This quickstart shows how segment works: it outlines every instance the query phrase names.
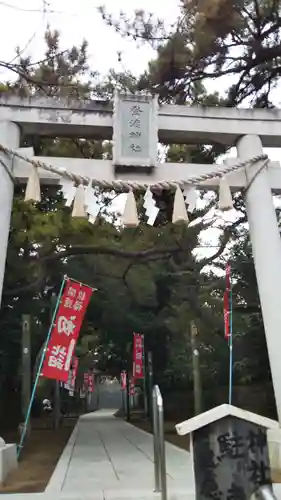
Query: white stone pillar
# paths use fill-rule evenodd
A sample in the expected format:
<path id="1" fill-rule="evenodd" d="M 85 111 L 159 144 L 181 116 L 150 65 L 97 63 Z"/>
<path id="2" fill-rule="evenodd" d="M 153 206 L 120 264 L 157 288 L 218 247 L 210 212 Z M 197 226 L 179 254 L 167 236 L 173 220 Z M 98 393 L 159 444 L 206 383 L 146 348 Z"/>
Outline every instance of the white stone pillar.
<path id="1" fill-rule="evenodd" d="M 267 168 L 258 173 L 255 179 L 253 178 L 263 163 L 259 162 L 246 168 L 247 181 L 253 181 L 246 194 L 245 198 L 248 217 L 251 241 L 264 325 L 276 403 L 279 422 L 281 426 L 281 293 L 280 289 L 281 283 L 281 240 L 272 195 Z M 254 135 L 248 135 L 241 138 L 237 145 L 239 160 L 244 160 L 263 153 L 262 143 L 259 137 Z"/>
<path id="2" fill-rule="evenodd" d="M 11 214 L 14 190 L 14 185 L 10 177 L 1 163 L 0 164 L 0 305 L 1 303 L 6 260 L 7 250 L 9 235 Z M 10 122 L 0 121 L 0 144 L 6 147 L 15 148 L 19 148 L 20 134 L 19 127 L 15 124 Z M 12 162 L 11 157 L 10 157 L 0 152 L 0 158 L 11 172 Z"/>

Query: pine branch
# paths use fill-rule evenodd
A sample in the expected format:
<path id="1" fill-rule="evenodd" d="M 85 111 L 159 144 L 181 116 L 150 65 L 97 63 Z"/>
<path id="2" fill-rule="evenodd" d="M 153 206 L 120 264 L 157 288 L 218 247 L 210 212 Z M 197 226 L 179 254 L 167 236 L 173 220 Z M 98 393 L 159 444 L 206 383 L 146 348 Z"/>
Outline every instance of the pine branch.
<path id="1" fill-rule="evenodd" d="M 161 249 L 153 248 L 145 250 L 137 251 L 128 251 L 120 249 L 115 248 L 110 248 L 99 246 L 89 246 L 81 245 L 83 246 L 74 245 L 64 250 L 56 253 L 50 254 L 39 258 L 39 262 L 49 261 L 54 261 L 60 259 L 64 259 L 68 257 L 72 257 L 80 255 L 104 255 L 111 256 L 123 259 L 131 259 L 135 261 L 144 261 L 146 262 L 163 258 L 179 253 L 181 249 L 177 247 L 170 247 Z"/>

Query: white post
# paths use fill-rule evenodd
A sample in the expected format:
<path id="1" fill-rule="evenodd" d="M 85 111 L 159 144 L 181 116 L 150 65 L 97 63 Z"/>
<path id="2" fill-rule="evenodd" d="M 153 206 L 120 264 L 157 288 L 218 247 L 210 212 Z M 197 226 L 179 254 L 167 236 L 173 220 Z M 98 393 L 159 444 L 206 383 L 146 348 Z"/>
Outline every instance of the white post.
<path id="1" fill-rule="evenodd" d="M 11 171 L 12 167 L 12 158 L 0 152 L 0 232 L 0 305 L 1 303 L 3 286 L 5 269 L 10 226 L 11 213 L 13 201 L 14 187 L 13 182 L 1 162 L 5 163 L 8 170 Z M 17 125 L 10 122 L 0 121 L 0 144 L 6 147 L 15 148 L 19 148 L 20 131 Z"/>
<path id="2" fill-rule="evenodd" d="M 266 338 L 274 391 L 279 423 L 281 424 L 281 311 L 281 295 L 280 291 L 281 277 L 281 240 L 269 181 L 267 167 L 258 173 L 262 162 L 246 168 L 247 182 L 253 181 L 248 190 L 245 197 L 253 254 Z M 246 135 L 240 139 L 237 145 L 237 152 L 240 160 L 244 160 L 263 153 L 262 143 L 259 137 L 254 135 Z"/>

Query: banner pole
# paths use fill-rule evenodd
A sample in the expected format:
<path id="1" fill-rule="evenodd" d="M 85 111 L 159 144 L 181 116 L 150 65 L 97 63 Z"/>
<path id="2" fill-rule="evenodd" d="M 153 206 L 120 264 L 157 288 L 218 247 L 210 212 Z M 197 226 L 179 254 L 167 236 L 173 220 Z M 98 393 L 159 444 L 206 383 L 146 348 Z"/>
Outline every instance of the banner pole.
<path id="1" fill-rule="evenodd" d="M 131 418 L 130 398 L 130 386 L 129 371 L 127 371 L 126 386 L 126 418 L 127 422 L 130 422 Z"/>
<path id="2" fill-rule="evenodd" d="M 233 382 L 233 331 L 232 324 L 233 320 L 232 315 L 233 317 L 232 298 L 232 289 L 230 284 L 229 299 L 229 395 L 228 402 L 230 406 L 232 404 Z"/>
<path id="3" fill-rule="evenodd" d="M 153 423 L 153 373 L 153 358 L 152 351 L 148 351 L 147 356 L 147 361 L 148 381 L 148 394 L 149 394 L 148 398 L 149 406 L 148 404 L 149 410 L 149 415 L 152 425 Z"/>
<path id="4" fill-rule="evenodd" d="M 147 394 L 146 375 L 146 363 L 145 352 L 144 337 L 144 333 L 142 336 L 142 342 L 143 360 L 143 381 L 144 399 L 144 413 L 145 419 L 148 415 L 148 403 Z"/>
<path id="5" fill-rule="evenodd" d="M 26 416 L 17 452 L 17 456 L 19 457 L 22 449 L 28 426 L 32 407 L 35 396 L 38 383 L 43 364 L 46 352 L 47 346 L 49 342 L 51 335 L 53 326 L 59 306 L 66 280 L 67 280 L 67 276 L 64 276 L 59 293 L 57 299 L 56 305 L 54 309 L 50 326 L 48 332 L 46 340 L 44 350 L 43 348 L 42 353 L 35 379 L 30 400 L 26 415 Z"/>

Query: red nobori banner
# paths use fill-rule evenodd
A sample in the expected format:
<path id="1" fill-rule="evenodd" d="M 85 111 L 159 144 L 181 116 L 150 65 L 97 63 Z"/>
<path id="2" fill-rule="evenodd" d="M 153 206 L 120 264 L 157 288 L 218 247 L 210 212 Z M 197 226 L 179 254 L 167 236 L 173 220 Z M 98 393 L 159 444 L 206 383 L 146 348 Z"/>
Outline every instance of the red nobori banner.
<path id="1" fill-rule="evenodd" d="M 71 385 L 73 391 L 75 389 L 75 385 L 78 368 L 79 360 L 76 356 L 75 358 L 74 356 L 72 366 L 73 364 L 72 372 L 72 374 Z"/>
<path id="2" fill-rule="evenodd" d="M 89 393 L 93 393 L 94 389 L 94 378 L 93 374 L 89 374 L 88 381 L 88 391 Z"/>
<path id="3" fill-rule="evenodd" d="M 225 275 L 226 285 L 224 295 L 224 335 L 226 339 L 229 339 L 230 335 L 230 322 L 231 306 L 230 302 L 231 298 L 231 269 L 229 264 L 227 262 L 226 266 Z"/>
<path id="4" fill-rule="evenodd" d="M 71 367 L 69 371 L 68 377 L 68 381 L 64 383 L 64 388 L 70 391 L 72 391 L 75 389 L 75 385 L 78 367 L 79 362 L 78 358 L 74 356 L 72 360 Z"/>
<path id="5" fill-rule="evenodd" d="M 134 379 L 141 379 L 144 377 L 143 356 L 143 343 L 144 345 L 143 339 L 143 335 L 134 333 L 133 352 L 133 373 Z"/>
<path id="6" fill-rule="evenodd" d="M 89 373 L 86 372 L 85 374 L 84 372 L 83 383 L 86 391 L 88 389 L 89 381 Z"/>
<path id="7" fill-rule="evenodd" d="M 228 339 L 230 335 L 230 321 L 229 314 L 230 316 L 229 307 L 229 295 L 227 291 L 225 291 L 224 294 L 224 335 L 226 339 Z"/>
<path id="8" fill-rule="evenodd" d="M 85 374 L 84 372 L 83 386 L 83 390 L 86 392 L 92 393 L 94 390 L 94 375 L 86 372 Z"/>
<path id="9" fill-rule="evenodd" d="M 127 386 L 127 373 L 124 369 L 121 373 L 121 390 L 126 390 Z"/>
<path id="10" fill-rule="evenodd" d="M 93 290 L 89 287 L 73 281 L 71 279 L 67 279 L 63 294 L 58 309 L 49 342 L 47 348 L 45 359 L 43 364 L 42 375 L 48 378 L 67 382 L 72 358 L 86 310 L 90 300 Z"/>
<path id="11" fill-rule="evenodd" d="M 135 381 L 133 377 L 129 382 L 129 392 L 130 396 L 134 396 L 135 394 Z"/>

